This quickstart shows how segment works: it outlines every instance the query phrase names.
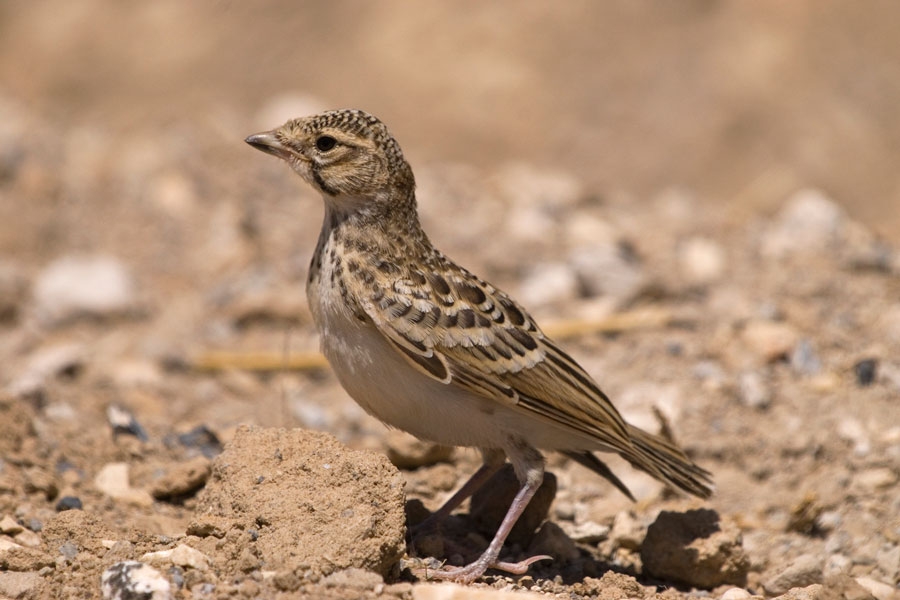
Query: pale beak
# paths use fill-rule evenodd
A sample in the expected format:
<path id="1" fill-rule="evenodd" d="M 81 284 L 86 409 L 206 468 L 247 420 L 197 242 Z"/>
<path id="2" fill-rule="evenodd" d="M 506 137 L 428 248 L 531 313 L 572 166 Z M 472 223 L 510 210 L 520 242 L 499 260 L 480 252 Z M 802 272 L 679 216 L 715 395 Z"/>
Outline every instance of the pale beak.
<path id="1" fill-rule="evenodd" d="M 251 135 L 246 138 L 245 142 L 259 150 L 273 155 L 286 160 L 293 154 L 290 149 L 280 142 L 273 131 L 269 131 Z"/>

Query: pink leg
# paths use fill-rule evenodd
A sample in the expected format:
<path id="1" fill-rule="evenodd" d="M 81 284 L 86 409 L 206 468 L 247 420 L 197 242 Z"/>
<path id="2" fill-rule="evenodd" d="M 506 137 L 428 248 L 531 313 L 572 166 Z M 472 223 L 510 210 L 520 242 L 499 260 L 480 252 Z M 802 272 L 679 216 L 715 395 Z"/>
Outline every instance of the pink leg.
<path id="1" fill-rule="evenodd" d="M 545 555 L 535 556 L 516 563 L 511 563 L 498 561 L 499 554 L 506 539 L 520 516 L 543 481 L 543 458 L 537 450 L 520 441 L 511 445 L 507 453 L 515 469 L 522 486 L 513 501 L 496 534 L 483 554 L 472 563 L 464 567 L 447 566 L 435 571 L 427 570 L 423 574 L 428 578 L 451 580 L 463 583 L 470 583 L 483 575 L 487 569 L 493 568 L 516 574 L 524 574 L 530 565 L 536 561 L 551 558 Z"/>

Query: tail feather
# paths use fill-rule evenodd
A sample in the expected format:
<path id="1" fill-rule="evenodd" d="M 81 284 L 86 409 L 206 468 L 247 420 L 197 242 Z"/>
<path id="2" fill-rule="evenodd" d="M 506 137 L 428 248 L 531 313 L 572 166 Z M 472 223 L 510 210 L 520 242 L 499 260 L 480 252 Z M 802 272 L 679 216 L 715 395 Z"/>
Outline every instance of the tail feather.
<path id="1" fill-rule="evenodd" d="M 564 455 L 573 460 L 604 478 L 612 484 L 633 502 L 636 502 L 635 498 L 625 484 L 612 472 L 610 468 L 595 455 L 589 452 L 583 452 L 571 451 L 569 452 L 563 452 Z"/>
<path id="2" fill-rule="evenodd" d="M 711 496 L 713 489 L 711 473 L 694 463 L 675 445 L 661 437 L 651 434 L 631 425 L 627 425 L 633 448 L 621 455 L 635 467 L 685 492 L 705 499 Z"/>

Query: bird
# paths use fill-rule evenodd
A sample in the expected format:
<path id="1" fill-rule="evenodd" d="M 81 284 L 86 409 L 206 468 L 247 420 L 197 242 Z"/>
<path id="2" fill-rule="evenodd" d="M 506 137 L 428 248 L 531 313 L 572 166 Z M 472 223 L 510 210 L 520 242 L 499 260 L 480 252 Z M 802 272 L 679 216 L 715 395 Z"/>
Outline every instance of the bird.
<path id="1" fill-rule="evenodd" d="M 474 447 L 482 453 L 483 465 L 428 521 L 443 519 L 489 480 L 509 460 L 520 487 L 494 536 L 479 558 L 464 566 L 445 565 L 428 571 L 429 578 L 471 583 L 492 569 L 523 575 L 535 561 L 552 558 L 541 554 L 515 563 L 499 560 L 504 541 L 543 480 L 545 463 L 542 451 L 558 451 L 597 473 L 633 500 L 631 492 L 593 452 L 614 453 L 667 485 L 704 499 L 712 494 L 712 475 L 689 459 L 673 442 L 628 424 L 592 377 L 541 329 L 527 311 L 508 294 L 449 259 L 433 245 L 418 221 L 415 176 L 399 145 L 382 120 L 360 109 L 339 109 L 290 120 L 277 128 L 246 137 L 248 145 L 283 160 L 324 198 L 324 219 L 309 269 L 306 286 L 308 303 L 319 334 L 321 349 L 342 387 L 364 410 L 387 425 L 440 445 Z"/>

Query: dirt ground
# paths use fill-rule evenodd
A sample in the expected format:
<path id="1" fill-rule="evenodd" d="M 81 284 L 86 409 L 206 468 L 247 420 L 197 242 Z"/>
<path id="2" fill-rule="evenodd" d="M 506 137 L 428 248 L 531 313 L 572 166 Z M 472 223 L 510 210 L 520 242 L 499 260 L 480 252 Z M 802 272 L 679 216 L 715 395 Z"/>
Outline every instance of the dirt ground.
<path id="1" fill-rule="evenodd" d="M 96 598 L 134 584 L 133 598 L 700 598 L 900 598 L 900 123 L 900 6 L 893 3 L 791 2 L 587 2 L 407 3 L 51 2 L 0 4 L 0 598 Z M 552 554 L 520 578 L 494 573 L 466 590 L 431 583 L 417 570 L 428 555 L 457 564 L 476 557 L 489 540 L 510 481 L 499 479 L 434 533 L 407 544 L 406 529 L 435 509 L 479 465 L 476 451 L 431 447 L 382 426 L 348 399 L 319 356 L 302 285 L 321 219 L 321 201 L 284 166 L 244 145 L 244 136 L 319 109 L 353 106 L 379 115 L 397 136 L 416 173 L 422 222 L 438 248 L 518 298 L 602 386 L 630 422 L 672 436 L 715 477 L 716 493 L 707 503 L 676 495 L 614 458 L 609 462 L 639 500 L 633 504 L 600 478 L 559 456 L 548 455 L 549 478 L 524 527 L 508 543 L 507 557 Z"/>

